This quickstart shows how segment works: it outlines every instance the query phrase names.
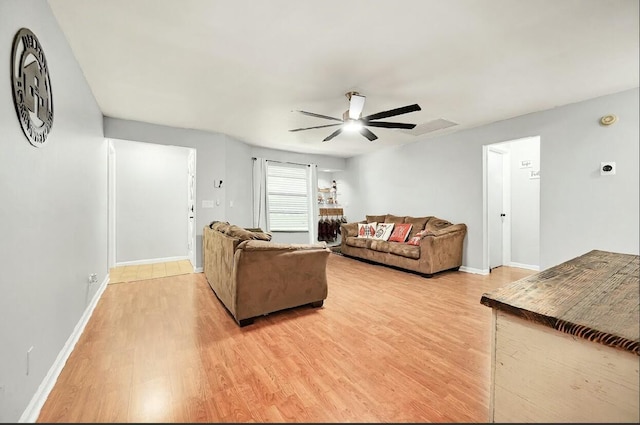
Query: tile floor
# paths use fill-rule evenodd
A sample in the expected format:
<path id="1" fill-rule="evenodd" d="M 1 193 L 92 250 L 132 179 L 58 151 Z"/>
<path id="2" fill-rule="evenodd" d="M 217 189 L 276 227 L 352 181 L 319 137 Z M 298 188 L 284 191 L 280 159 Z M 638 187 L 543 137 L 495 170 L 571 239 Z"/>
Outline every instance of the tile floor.
<path id="1" fill-rule="evenodd" d="M 181 261 L 164 262 L 160 263 L 122 266 L 111 268 L 109 274 L 110 279 L 109 284 L 117 283 L 130 282 L 141 280 L 184 274 L 193 273 L 193 266 L 189 260 L 179 260 Z"/>

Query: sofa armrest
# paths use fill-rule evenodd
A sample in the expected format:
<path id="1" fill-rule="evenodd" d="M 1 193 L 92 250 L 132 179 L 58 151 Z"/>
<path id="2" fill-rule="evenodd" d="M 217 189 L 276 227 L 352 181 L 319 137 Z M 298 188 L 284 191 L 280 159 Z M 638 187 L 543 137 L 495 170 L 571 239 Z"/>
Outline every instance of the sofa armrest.
<path id="1" fill-rule="evenodd" d="M 461 223 L 459 224 L 454 224 L 438 230 L 430 232 L 425 234 L 424 237 L 429 236 L 433 236 L 438 237 L 446 234 L 458 232 L 466 233 L 467 228 L 466 224 Z"/>

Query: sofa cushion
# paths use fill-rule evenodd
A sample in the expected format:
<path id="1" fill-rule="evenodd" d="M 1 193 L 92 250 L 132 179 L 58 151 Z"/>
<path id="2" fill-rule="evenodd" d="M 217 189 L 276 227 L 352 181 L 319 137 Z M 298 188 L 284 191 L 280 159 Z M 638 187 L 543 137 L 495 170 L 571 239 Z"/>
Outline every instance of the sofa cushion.
<path id="1" fill-rule="evenodd" d="M 381 252 L 388 253 L 390 248 L 389 249 L 390 244 L 389 242 L 382 240 L 378 240 L 374 239 L 373 241 L 372 239 L 369 249 L 370 249 Z"/>
<path id="2" fill-rule="evenodd" d="M 349 236 L 350 237 L 347 237 L 345 241 L 346 245 L 347 245 L 360 248 L 368 248 L 373 240 L 372 239 Z"/>
<path id="3" fill-rule="evenodd" d="M 407 216 L 404 222 L 409 223 L 413 225 L 410 233 L 409 234 L 408 239 L 410 239 L 416 235 L 416 234 L 424 229 L 427 222 L 431 217 L 427 216 L 423 217 L 415 217 Z"/>
<path id="4" fill-rule="evenodd" d="M 243 241 L 251 240 L 255 240 L 270 241 L 273 235 L 261 231 L 259 232 L 254 232 L 241 227 L 236 225 L 229 225 L 223 233 L 227 234 L 228 236 L 233 237 L 239 239 Z"/>
<path id="5" fill-rule="evenodd" d="M 214 230 L 218 231 L 224 234 L 230 225 L 229 222 L 215 221 L 210 224 L 210 228 Z"/>
<path id="6" fill-rule="evenodd" d="M 420 246 L 409 245 L 404 243 L 389 243 L 389 252 L 403 257 L 414 259 L 420 259 Z"/>
<path id="7" fill-rule="evenodd" d="M 413 225 L 409 223 L 398 223 L 394 225 L 394 229 L 391 235 L 388 240 L 392 242 L 399 242 L 404 243 L 407 239 Z"/>
<path id="8" fill-rule="evenodd" d="M 381 223 L 385 221 L 386 215 L 366 215 L 366 219 L 367 223 L 371 223 L 375 222 L 377 223 Z"/>
<path id="9" fill-rule="evenodd" d="M 406 217 L 404 216 L 398 216 L 391 214 L 386 214 L 384 222 L 387 223 L 404 223 L 404 221 Z"/>

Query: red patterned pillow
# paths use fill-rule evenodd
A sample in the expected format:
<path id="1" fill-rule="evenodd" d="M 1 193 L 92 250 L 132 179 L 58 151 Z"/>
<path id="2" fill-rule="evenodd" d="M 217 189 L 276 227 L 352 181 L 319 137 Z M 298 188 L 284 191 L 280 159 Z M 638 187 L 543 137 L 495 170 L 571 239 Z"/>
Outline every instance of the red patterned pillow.
<path id="1" fill-rule="evenodd" d="M 406 223 L 396 223 L 393 231 L 391 235 L 387 241 L 400 242 L 405 242 L 412 228 L 412 224 Z"/>
<path id="2" fill-rule="evenodd" d="M 426 234 L 426 232 L 424 229 L 423 231 L 417 232 L 416 235 L 411 238 L 407 241 L 407 244 L 412 245 L 420 245 L 420 242 L 424 234 Z"/>
<path id="3" fill-rule="evenodd" d="M 358 223 L 358 232 L 357 237 L 360 238 L 373 238 L 375 235 L 377 225 L 376 221 L 371 223 Z"/>

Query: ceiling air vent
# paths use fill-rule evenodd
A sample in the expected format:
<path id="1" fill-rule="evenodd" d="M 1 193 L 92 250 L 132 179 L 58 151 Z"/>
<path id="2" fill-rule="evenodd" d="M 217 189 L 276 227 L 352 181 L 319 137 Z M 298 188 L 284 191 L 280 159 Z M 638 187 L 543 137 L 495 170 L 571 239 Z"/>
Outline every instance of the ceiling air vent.
<path id="1" fill-rule="evenodd" d="M 401 130 L 402 132 L 416 136 L 436 131 L 458 125 L 457 123 L 440 118 L 418 125 L 414 128 L 410 130 Z"/>

